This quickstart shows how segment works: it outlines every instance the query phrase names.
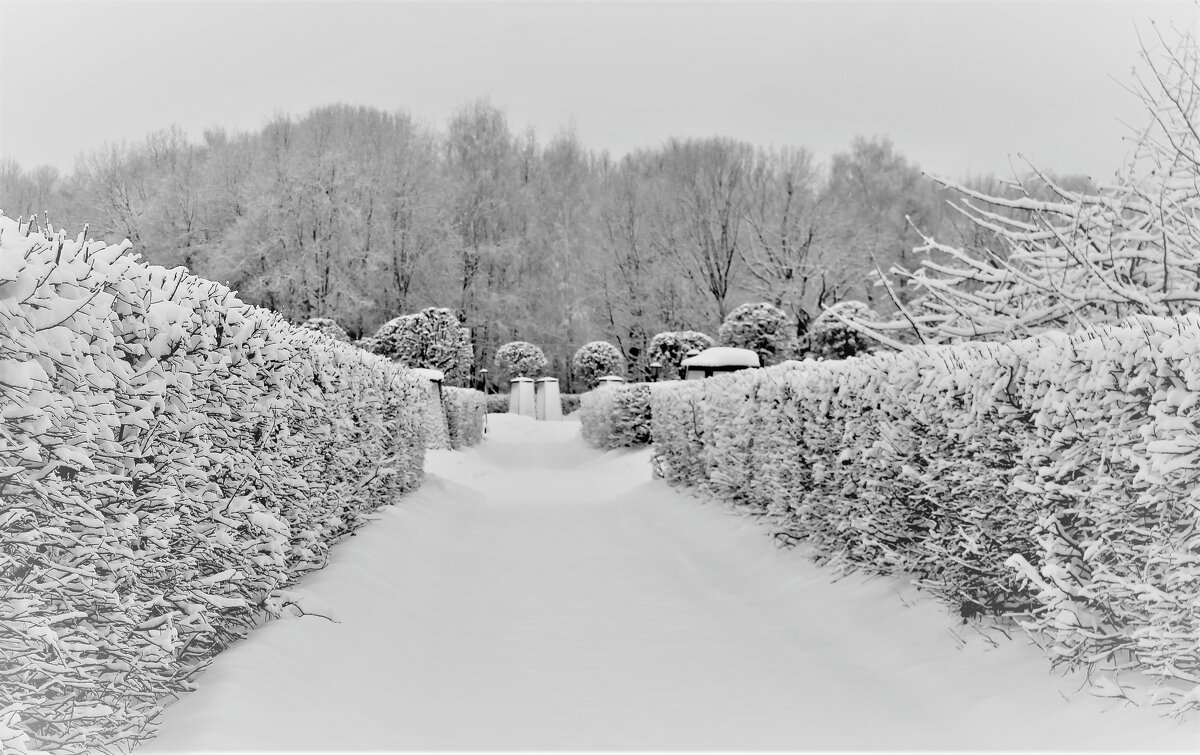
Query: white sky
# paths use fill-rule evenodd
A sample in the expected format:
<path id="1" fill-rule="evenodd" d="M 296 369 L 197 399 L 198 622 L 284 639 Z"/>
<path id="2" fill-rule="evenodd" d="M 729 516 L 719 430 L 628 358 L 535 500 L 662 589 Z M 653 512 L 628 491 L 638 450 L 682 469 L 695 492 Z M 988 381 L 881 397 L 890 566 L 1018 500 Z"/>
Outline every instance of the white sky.
<path id="1" fill-rule="evenodd" d="M 1131 2 L 660 2 L 186 2 L 0 0 L 0 154 L 29 167 L 46 162 L 69 171 L 77 153 L 177 124 L 198 140 L 205 126 L 256 131 L 275 113 L 301 114 L 318 105 L 343 102 L 404 110 L 428 125 L 442 127 L 457 108 L 482 95 L 506 112 L 514 132 L 532 126 L 543 142 L 570 126 L 587 147 L 620 155 L 677 136 L 727 136 L 766 146 L 805 146 L 825 161 L 859 135 L 888 134 L 903 153 L 929 171 L 952 177 L 991 172 L 1009 174 L 1010 158 L 1020 153 L 1047 170 L 1109 178 L 1129 150 L 1125 138 L 1146 116 L 1124 87 L 1138 59 L 1139 37 L 1153 39 L 1152 18 L 1168 29 L 1192 27 L 1198 12 L 1190 0 Z"/>

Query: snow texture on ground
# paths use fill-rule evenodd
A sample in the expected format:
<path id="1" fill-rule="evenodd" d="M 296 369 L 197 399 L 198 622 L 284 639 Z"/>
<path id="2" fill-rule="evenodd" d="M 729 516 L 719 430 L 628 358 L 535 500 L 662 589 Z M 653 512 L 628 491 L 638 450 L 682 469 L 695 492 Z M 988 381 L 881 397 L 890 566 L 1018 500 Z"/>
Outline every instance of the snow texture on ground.
<path id="1" fill-rule="evenodd" d="M 199 689 L 168 708 L 159 738 L 138 751 L 487 750 L 830 750 L 1079 750 L 1200 749 L 1200 723 L 1185 724 L 1078 692 L 1082 679 L 1054 675 L 1042 653 L 1018 636 L 995 647 L 943 608 L 895 580 L 850 577 L 837 582 L 798 551 L 776 550 L 763 526 L 670 488 L 649 475 L 648 450 L 599 452 L 582 444 L 578 422 L 537 422 L 520 416 L 490 415 L 488 439 L 474 450 L 429 452 L 427 482 L 336 548 L 330 566 L 308 576 L 298 589 L 308 616 L 272 622 L 218 658 L 199 680 Z"/>

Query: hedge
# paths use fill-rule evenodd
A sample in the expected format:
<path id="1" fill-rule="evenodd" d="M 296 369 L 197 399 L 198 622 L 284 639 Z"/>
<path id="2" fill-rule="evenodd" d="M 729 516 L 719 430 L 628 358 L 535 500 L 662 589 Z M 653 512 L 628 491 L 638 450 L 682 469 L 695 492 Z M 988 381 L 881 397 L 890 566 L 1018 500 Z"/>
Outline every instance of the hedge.
<path id="1" fill-rule="evenodd" d="M 510 400 L 508 392 L 500 394 L 491 394 L 487 396 L 487 413 L 508 413 Z M 560 400 L 563 416 L 576 412 L 580 407 L 580 394 L 560 393 Z"/>
<path id="2" fill-rule="evenodd" d="M 1115 327 L 1068 336 L 1058 332 L 1011 343 L 932 347 L 839 361 L 793 363 L 698 381 L 657 385 L 652 394 L 653 463 L 656 474 L 674 483 L 696 486 L 772 518 L 784 539 L 809 543 L 818 559 L 847 568 L 914 576 L 918 585 L 951 603 L 965 619 L 989 615 L 1016 622 L 1041 643 L 1055 662 L 1091 670 L 1097 694 L 1125 696 L 1114 671 L 1151 699 L 1180 713 L 1200 708 L 1200 536 L 1195 491 L 1200 490 L 1200 316 L 1174 319 L 1138 317 Z"/>
<path id="3" fill-rule="evenodd" d="M 642 383 L 600 387 L 581 395 L 580 415 L 582 436 L 586 442 L 595 447 L 605 449 L 644 445 L 651 441 L 650 404 L 650 385 Z"/>
<path id="4" fill-rule="evenodd" d="M 263 618 L 286 610 L 286 586 L 325 562 L 331 544 L 364 522 L 364 515 L 421 483 L 424 452 L 420 412 L 424 399 L 418 380 L 388 361 L 313 331 L 292 327 L 276 314 L 243 304 L 223 285 L 139 262 L 118 246 L 40 235 L 0 216 L 0 613 L 4 684 L 0 684 L 0 735 L 5 753 L 41 749 L 75 753 L 128 745 L 148 735 L 167 697 L 189 689 L 189 677 Z"/>
<path id="5" fill-rule="evenodd" d="M 449 444 L 452 449 L 475 445 L 482 441 L 485 415 L 487 411 L 487 397 L 477 390 L 446 386 L 443 390 L 442 400 L 445 413 Z"/>

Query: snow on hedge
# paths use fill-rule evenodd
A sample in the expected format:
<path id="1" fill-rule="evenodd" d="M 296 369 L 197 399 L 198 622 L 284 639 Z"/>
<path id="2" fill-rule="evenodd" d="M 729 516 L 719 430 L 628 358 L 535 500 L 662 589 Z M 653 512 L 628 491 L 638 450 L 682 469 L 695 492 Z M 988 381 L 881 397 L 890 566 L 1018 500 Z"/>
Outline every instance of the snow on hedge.
<path id="1" fill-rule="evenodd" d="M 298 327 L 322 333 L 336 340 L 346 342 L 350 342 L 350 338 L 346 332 L 334 319 L 318 317 L 316 318 L 311 318 L 301 323 Z"/>
<path id="2" fill-rule="evenodd" d="M 605 449 L 644 445 L 650 442 L 650 385 L 642 383 L 604 386 L 580 395 L 581 436 L 592 446 Z"/>
<path id="3" fill-rule="evenodd" d="M 242 304 L 229 289 L 181 270 L 144 265 L 119 246 L 39 235 L 0 215 L 0 637 L 4 637 L 4 680 L 0 687 L 0 734 L 5 752 L 44 749 L 67 753 L 128 746 L 152 728 L 150 722 L 169 696 L 189 689 L 188 677 L 266 616 L 285 612 L 288 587 L 305 571 L 325 564 L 330 544 L 362 523 L 364 515 L 420 484 L 424 457 L 421 384 L 400 366 L 317 332 L 291 326 L 274 313 Z"/>
<path id="4" fill-rule="evenodd" d="M 1200 315 L 1174 319 L 1139 317 L 1115 327 L 1068 336 L 1058 333 L 1007 343 L 931 347 L 839 361 L 797 362 L 684 383 L 658 384 L 651 395 L 655 472 L 670 481 L 699 487 L 775 519 L 782 538 L 809 543 L 819 559 L 842 567 L 914 575 L 919 585 L 948 601 L 966 617 L 997 615 L 1020 623 L 1058 663 L 1093 669 L 1096 694 L 1123 696 L 1122 683 L 1179 712 L 1200 708 L 1200 514 L 1195 501 L 1200 481 Z"/>
<path id="5" fill-rule="evenodd" d="M 450 448 L 455 449 L 475 445 L 482 441 L 485 416 L 487 412 L 487 397 L 480 391 L 466 388 L 444 387 L 442 397 L 446 420 Z"/>

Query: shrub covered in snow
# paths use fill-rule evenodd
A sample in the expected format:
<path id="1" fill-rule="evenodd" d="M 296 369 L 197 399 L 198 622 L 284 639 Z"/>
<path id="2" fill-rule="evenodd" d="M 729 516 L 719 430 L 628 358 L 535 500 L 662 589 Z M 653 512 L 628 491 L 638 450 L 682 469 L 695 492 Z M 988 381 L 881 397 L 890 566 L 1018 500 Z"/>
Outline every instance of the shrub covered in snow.
<path id="1" fill-rule="evenodd" d="M 334 320 L 330 318 L 312 318 L 300 324 L 301 328 L 312 330 L 316 331 L 336 340 L 344 342 L 350 342 L 350 338 L 344 329 Z"/>
<path id="2" fill-rule="evenodd" d="M 651 439 L 650 388 L 648 384 L 620 384 L 613 386 L 605 386 L 581 395 L 580 402 L 581 434 L 588 443 L 598 448 L 607 449 L 648 444 Z"/>
<path id="3" fill-rule="evenodd" d="M 509 409 L 510 397 L 508 393 L 502 393 L 500 394 L 492 394 L 487 396 L 486 406 L 488 413 L 507 413 Z"/>
<path id="4" fill-rule="evenodd" d="M 506 383 L 517 377 L 537 377 L 547 366 L 548 362 L 542 350 L 534 344 L 522 341 L 514 341 L 503 345 L 497 350 L 494 360 L 494 365 L 497 379 Z"/>
<path id="5" fill-rule="evenodd" d="M 560 394 L 560 402 L 562 410 L 562 414 L 565 416 L 579 410 L 581 402 L 580 394 L 565 394 Z"/>
<path id="6" fill-rule="evenodd" d="M 403 315 L 384 323 L 374 335 L 373 352 L 401 362 L 409 367 L 442 370 L 447 385 L 466 385 L 470 380 L 473 362 L 473 353 L 469 330 L 462 327 L 458 319 L 449 308 L 428 307 L 415 314 Z"/>
<path id="7" fill-rule="evenodd" d="M 169 696 L 187 688 L 189 676 L 267 615 L 285 608 L 287 587 L 304 571 L 324 564 L 330 544 L 359 525 L 364 515 L 421 483 L 424 451 L 419 415 L 424 399 L 418 382 L 403 368 L 344 343 L 290 325 L 272 312 L 245 305 L 226 287 L 173 270 L 144 265 L 117 246 L 31 234 L 0 216 L 0 490 L 0 634 L 4 639 L 4 681 L 0 686 L 0 731 L 28 734 L 27 748 L 79 753 L 129 743 L 142 735 Z M 22 748 L 6 734 L 5 752 Z"/>
<path id="8" fill-rule="evenodd" d="M 426 368 L 414 368 L 410 371 L 421 380 L 427 399 L 424 405 L 423 415 L 425 448 L 438 450 L 451 448 L 448 425 L 448 419 L 444 406 L 442 393 L 445 376 L 442 371 Z"/>
<path id="9" fill-rule="evenodd" d="M 482 440 L 485 415 L 487 411 L 487 397 L 480 391 L 465 388 L 445 387 L 443 391 L 443 401 L 450 447 L 454 449 L 475 445 Z"/>
<path id="10" fill-rule="evenodd" d="M 787 315 L 777 307 L 765 302 L 743 304 L 732 311 L 719 328 L 718 337 L 720 345 L 750 349 L 759 354 L 762 366 L 776 364 L 788 357 L 792 339 L 787 330 Z"/>
<path id="11" fill-rule="evenodd" d="M 680 377 L 680 364 L 690 350 L 702 351 L 716 345 L 711 337 L 701 332 L 693 331 L 658 332 L 651 340 L 647 348 L 647 357 L 650 363 L 657 362 L 661 365 L 658 375 L 658 380 L 672 380 Z"/>
<path id="12" fill-rule="evenodd" d="M 808 332 L 809 351 L 812 356 L 827 359 L 841 359 L 867 353 L 876 345 L 875 341 L 844 322 L 840 317 L 853 321 L 873 321 L 878 317 L 866 303 L 853 300 L 847 300 L 835 304 L 825 310 L 811 325 Z"/>
<path id="13" fill-rule="evenodd" d="M 1174 319 L 1139 317 L 1118 327 L 1067 336 L 1058 332 L 1011 343 L 929 347 L 837 361 L 793 363 L 698 381 L 656 385 L 652 407 L 655 471 L 669 481 L 697 486 L 773 517 L 785 535 L 809 543 L 820 559 L 849 568 L 915 575 L 919 585 L 950 602 L 965 617 L 998 614 L 1040 635 L 1055 661 L 1077 666 L 1117 669 L 1136 687 L 1139 674 L 1161 683 L 1149 693 L 1180 710 L 1199 708 L 1200 560 L 1195 556 L 1199 515 L 1192 494 L 1200 486 L 1200 421 L 1194 411 L 1200 395 L 1200 315 Z"/>
<path id="14" fill-rule="evenodd" d="M 623 375 L 625 371 L 625 363 L 624 358 L 619 349 L 612 344 L 604 341 L 594 341 L 583 345 L 575 353 L 572 360 L 572 366 L 575 376 L 589 388 L 595 387 L 598 377 L 609 375 Z"/>

